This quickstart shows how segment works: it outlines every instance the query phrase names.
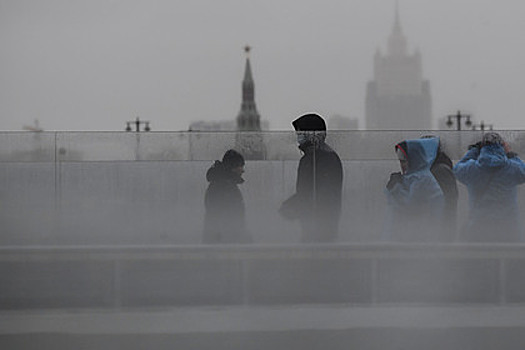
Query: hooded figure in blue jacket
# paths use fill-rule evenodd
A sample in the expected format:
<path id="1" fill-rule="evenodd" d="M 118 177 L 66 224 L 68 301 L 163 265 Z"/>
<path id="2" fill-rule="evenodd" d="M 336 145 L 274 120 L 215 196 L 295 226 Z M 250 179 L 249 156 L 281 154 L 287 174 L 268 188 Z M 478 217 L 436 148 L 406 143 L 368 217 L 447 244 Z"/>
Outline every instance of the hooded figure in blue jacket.
<path id="1" fill-rule="evenodd" d="M 438 152 L 439 138 L 428 138 L 426 139 L 406 140 L 396 145 L 395 150 L 401 165 L 402 172 L 392 173 L 386 187 L 386 191 L 389 207 L 389 219 L 387 223 L 386 238 L 398 242 L 436 242 L 440 240 L 440 226 L 444 204 L 444 196 L 440 186 L 430 170 Z"/>
<path id="2" fill-rule="evenodd" d="M 467 152 L 454 168 L 455 175 L 459 181 L 467 186 L 469 198 L 469 218 L 466 226 L 461 235 L 461 240 L 472 242 L 514 242 L 523 241 L 522 227 L 520 222 L 517 198 L 517 186 L 525 181 L 525 164 L 515 153 L 511 152 L 507 143 L 496 132 L 491 132 L 484 135 L 482 141 L 469 147 Z"/>

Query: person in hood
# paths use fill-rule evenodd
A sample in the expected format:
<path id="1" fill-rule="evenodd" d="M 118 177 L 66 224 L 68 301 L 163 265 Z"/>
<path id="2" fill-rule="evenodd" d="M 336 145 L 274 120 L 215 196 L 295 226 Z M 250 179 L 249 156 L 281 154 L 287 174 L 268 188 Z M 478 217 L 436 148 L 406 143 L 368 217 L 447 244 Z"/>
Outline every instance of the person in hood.
<path id="1" fill-rule="evenodd" d="M 296 184 L 296 193 L 281 204 L 280 212 L 286 219 L 299 220 L 302 230 L 301 240 L 305 243 L 324 242 L 331 242 L 337 239 L 341 207 L 343 174 L 342 163 L 337 153 L 325 143 L 326 135 L 326 124 L 322 117 L 316 114 L 306 114 L 293 121 L 292 125 L 296 131 L 298 145 L 303 154 L 298 166 Z"/>
<path id="2" fill-rule="evenodd" d="M 425 139 L 407 140 L 397 144 L 394 148 L 400 162 L 401 172 L 392 173 L 386 186 L 389 214 L 385 232 L 385 238 L 392 241 L 403 242 L 440 242 L 440 223 L 443 214 L 444 196 L 440 186 L 430 170 L 438 154 L 439 138 L 427 138 Z"/>
<path id="3" fill-rule="evenodd" d="M 443 151 L 438 137 L 438 148 L 437 155 L 430 169 L 431 172 L 437 181 L 444 195 L 444 203 L 443 216 L 441 222 L 441 229 L 440 242 L 452 242 L 457 240 L 457 213 L 458 191 L 456 178 L 453 171 L 453 163 L 449 156 Z M 428 135 L 421 138 L 436 138 L 436 136 Z"/>
<path id="4" fill-rule="evenodd" d="M 207 172 L 206 177 L 209 185 L 205 193 L 205 214 L 203 238 L 202 241 L 207 244 L 218 243 L 247 243 L 251 241 L 246 229 L 245 220 L 245 207 L 242 194 L 238 185 L 244 182 L 242 175 L 244 172 L 245 161 L 242 155 L 236 151 L 231 149 L 226 152 L 221 161 L 217 160 Z"/>
<path id="5" fill-rule="evenodd" d="M 517 186 L 525 182 L 525 164 L 515 153 L 511 152 L 509 146 L 498 133 L 490 132 L 484 135 L 481 142 L 471 146 L 462 159 L 458 162 L 454 168 L 455 175 L 459 181 L 467 186 L 469 201 L 469 217 L 465 228 L 461 234 L 461 240 L 471 242 L 514 242 L 523 241 L 523 234 L 519 216 L 519 211 L 517 199 Z"/>

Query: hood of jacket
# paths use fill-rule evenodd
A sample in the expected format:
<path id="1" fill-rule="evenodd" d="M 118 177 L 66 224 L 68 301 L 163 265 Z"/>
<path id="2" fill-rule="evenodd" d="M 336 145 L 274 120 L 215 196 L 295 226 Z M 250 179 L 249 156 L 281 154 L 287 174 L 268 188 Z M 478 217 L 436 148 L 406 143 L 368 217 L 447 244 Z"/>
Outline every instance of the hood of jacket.
<path id="1" fill-rule="evenodd" d="M 418 171 L 429 169 L 435 160 L 437 155 L 439 144 L 439 138 L 427 138 L 425 139 L 407 140 L 395 146 L 401 148 L 402 148 L 406 155 L 408 163 L 407 175 Z"/>
<path id="2" fill-rule="evenodd" d="M 208 182 L 228 181 L 236 184 L 240 184 L 244 182 L 244 179 L 240 176 L 225 167 L 221 161 L 216 160 L 214 164 L 208 170 L 206 174 L 206 178 Z"/>
<path id="3" fill-rule="evenodd" d="M 489 144 L 481 148 L 480 153 L 478 160 L 479 165 L 483 168 L 494 169 L 499 168 L 505 165 L 507 158 L 505 151 L 502 145 L 496 144 Z"/>

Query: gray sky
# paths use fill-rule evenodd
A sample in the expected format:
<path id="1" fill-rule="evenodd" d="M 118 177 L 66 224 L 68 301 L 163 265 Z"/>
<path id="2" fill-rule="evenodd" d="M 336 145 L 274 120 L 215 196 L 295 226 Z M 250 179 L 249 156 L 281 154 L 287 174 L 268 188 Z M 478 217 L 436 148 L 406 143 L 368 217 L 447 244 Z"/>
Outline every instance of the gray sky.
<path id="1" fill-rule="evenodd" d="M 290 120 L 302 113 L 314 110 L 326 116 L 337 114 L 357 118 L 363 128 L 366 82 L 372 78 L 372 58 L 377 48 L 384 50 L 394 19 L 395 0 L 38 0 L 0 0 L 0 130 L 16 130 L 38 118 L 45 130 L 123 130 L 126 121 L 139 116 L 152 122 L 153 131 L 186 130 L 191 120 L 233 119 L 240 109 L 245 43 L 253 47 L 251 58 L 256 88 L 256 103 L 262 118 L 269 120 L 272 129 L 290 130 Z M 400 0 L 400 18 L 411 52 L 418 46 L 422 53 L 424 77 L 430 80 L 434 119 L 461 109 L 499 129 L 525 128 L 524 65 L 525 2 L 521 0 Z"/>

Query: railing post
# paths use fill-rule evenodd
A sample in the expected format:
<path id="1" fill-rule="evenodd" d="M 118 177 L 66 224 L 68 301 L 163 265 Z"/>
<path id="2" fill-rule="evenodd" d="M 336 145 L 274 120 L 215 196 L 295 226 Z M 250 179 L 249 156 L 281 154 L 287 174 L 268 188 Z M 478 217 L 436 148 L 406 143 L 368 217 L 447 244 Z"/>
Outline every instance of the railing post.
<path id="1" fill-rule="evenodd" d="M 376 258 L 372 258 L 371 263 L 371 292 L 371 304 L 375 306 L 378 302 L 378 283 L 379 285 L 378 277 L 379 279 L 378 272 L 378 259 Z"/>
<path id="2" fill-rule="evenodd" d="M 248 306 L 250 303 L 251 299 L 249 295 L 250 288 L 249 287 L 249 260 L 245 259 L 240 260 L 241 268 L 241 285 L 242 291 L 241 289 L 242 297 L 242 302 L 244 306 Z"/>
<path id="3" fill-rule="evenodd" d="M 62 165 L 60 156 L 59 151 L 58 140 L 59 134 L 58 132 L 54 132 L 54 193 L 54 228 L 55 232 L 50 235 L 54 238 L 60 237 L 63 225 L 62 208 Z"/>
<path id="4" fill-rule="evenodd" d="M 112 294 L 112 298 L 113 306 L 116 310 L 122 306 L 122 299 L 121 276 L 121 263 L 118 259 L 113 262 L 113 277 Z"/>
<path id="5" fill-rule="evenodd" d="M 499 261 L 499 277 L 498 284 L 499 282 L 498 290 L 499 294 L 498 299 L 499 304 L 503 305 L 506 304 L 507 300 L 506 296 L 507 292 L 507 279 L 506 262 L 504 258 L 500 258 Z"/>

